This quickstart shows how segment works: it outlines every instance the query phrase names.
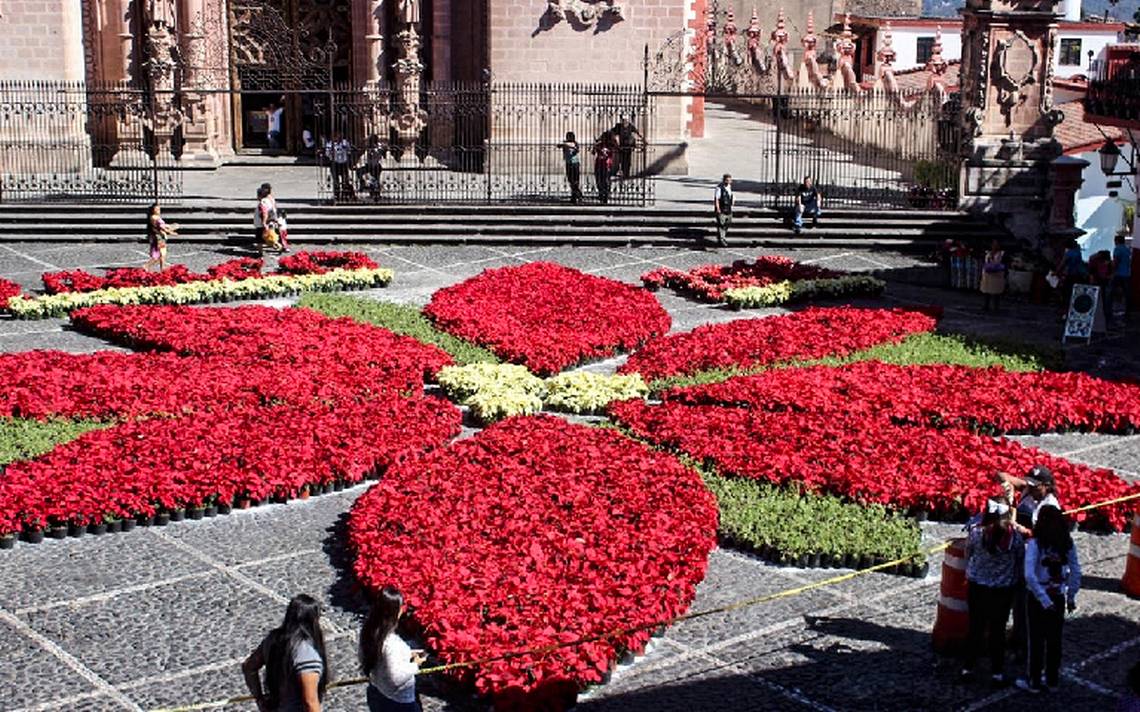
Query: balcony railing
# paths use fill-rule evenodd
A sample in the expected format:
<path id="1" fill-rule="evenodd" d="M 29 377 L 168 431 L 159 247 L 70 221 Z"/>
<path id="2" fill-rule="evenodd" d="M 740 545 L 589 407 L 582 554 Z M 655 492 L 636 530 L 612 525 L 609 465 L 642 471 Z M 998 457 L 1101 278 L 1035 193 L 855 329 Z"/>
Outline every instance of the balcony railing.
<path id="1" fill-rule="evenodd" d="M 1086 121 L 1116 125 L 1133 125 L 1140 128 L 1140 72 L 1119 73 L 1110 79 L 1094 81 L 1090 83 L 1084 102 Z"/>

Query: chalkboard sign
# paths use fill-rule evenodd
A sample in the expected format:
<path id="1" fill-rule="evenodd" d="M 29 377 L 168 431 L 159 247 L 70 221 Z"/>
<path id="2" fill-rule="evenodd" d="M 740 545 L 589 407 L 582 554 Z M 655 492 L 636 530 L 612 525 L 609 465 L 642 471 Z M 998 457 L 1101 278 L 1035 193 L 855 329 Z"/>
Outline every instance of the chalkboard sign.
<path id="1" fill-rule="evenodd" d="M 1062 342 L 1066 343 L 1069 338 L 1083 339 L 1091 341 L 1094 330 L 1100 331 L 1104 330 L 1099 302 L 1100 298 L 1100 287 L 1091 285 L 1079 284 L 1073 286 L 1072 294 Z"/>

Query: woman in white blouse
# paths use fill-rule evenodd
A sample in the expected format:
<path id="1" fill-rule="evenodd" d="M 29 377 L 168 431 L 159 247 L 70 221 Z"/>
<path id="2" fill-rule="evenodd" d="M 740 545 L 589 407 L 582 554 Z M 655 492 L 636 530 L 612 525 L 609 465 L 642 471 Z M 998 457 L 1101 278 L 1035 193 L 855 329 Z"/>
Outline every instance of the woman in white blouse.
<path id="1" fill-rule="evenodd" d="M 370 683 L 367 690 L 367 701 L 370 712 L 421 712 L 415 690 L 415 678 L 425 657 L 421 651 L 414 651 L 395 633 L 398 622 L 405 609 L 402 596 L 396 588 L 387 586 L 380 590 L 361 631 L 359 657 L 363 673 L 369 677 Z"/>

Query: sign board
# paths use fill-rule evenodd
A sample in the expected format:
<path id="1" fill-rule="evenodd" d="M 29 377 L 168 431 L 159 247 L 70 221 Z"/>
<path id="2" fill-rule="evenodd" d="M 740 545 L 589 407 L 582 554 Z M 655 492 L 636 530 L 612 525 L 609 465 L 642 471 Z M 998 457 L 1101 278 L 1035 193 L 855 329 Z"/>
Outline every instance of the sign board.
<path id="1" fill-rule="evenodd" d="M 1100 287 L 1084 284 L 1075 284 L 1073 288 L 1062 344 L 1070 338 L 1084 339 L 1091 342 L 1093 331 L 1104 331 L 1103 318 L 1100 307 Z"/>

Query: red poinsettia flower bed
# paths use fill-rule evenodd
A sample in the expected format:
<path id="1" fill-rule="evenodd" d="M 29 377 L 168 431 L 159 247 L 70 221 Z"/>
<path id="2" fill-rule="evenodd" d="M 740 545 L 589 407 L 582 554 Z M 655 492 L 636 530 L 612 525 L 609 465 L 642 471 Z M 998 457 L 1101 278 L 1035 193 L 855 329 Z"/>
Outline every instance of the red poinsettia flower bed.
<path id="1" fill-rule="evenodd" d="M 648 380 L 720 368 L 749 368 L 783 362 L 845 355 L 882 343 L 896 343 L 907 335 L 934 330 L 937 319 L 924 312 L 900 309 L 863 309 L 839 307 L 835 308 L 810 308 L 792 314 L 701 326 L 689 332 L 668 335 L 654 340 L 632 355 L 619 371 L 626 373 L 639 373 Z"/>
<path id="2" fill-rule="evenodd" d="M 1080 373 L 1039 372 L 1019 373 L 997 368 L 982 369 L 944 365 L 898 366 L 871 361 L 834 368 L 825 366 L 787 369 L 734 378 L 718 384 L 666 391 L 665 398 L 695 404 L 744 405 L 766 409 L 829 413 L 856 412 L 901 423 L 924 425 L 958 426 L 999 433 L 1038 433 L 1077 430 L 1127 434 L 1140 428 L 1140 384 L 1105 381 Z"/>
<path id="3" fill-rule="evenodd" d="M 634 442 L 616 432 L 571 424 L 555 417 L 515 417 L 390 472 L 355 503 L 350 520 L 350 541 L 356 552 L 355 574 L 369 588 L 398 584 L 428 645 L 445 662 L 492 657 L 670 620 L 688 607 L 706 570 L 708 554 L 715 545 L 717 505 L 697 475 L 672 458 Z M 651 633 L 646 630 L 454 672 L 505 710 L 554 710 L 583 684 L 600 681 L 621 649 L 641 650 Z"/>
<path id="4" fill-rule="evenodd" d="M 376 269 L 379 265 L 362 252 L 300 252 L 293 255 L 283 257 L 278 260 L 278 272 L 297 275 L 304 274 L 322 274 L 334 269 L 356 270 L 361 269 Z"/>
<path id="5" fill-rule="evenodd" d="M 296 492 L 300 486 L 338 479 L 353 481 L 458 434 L 461 414 L 450 403 L 422 397 L 425 376 L 452 362 L 443 351 L 379 328 L 304 310 L 279 311 L 263 307 L 200 309 L 185 307 L 93 307 L 76 315 L 83 328 L 157 352 L 73 354 L 47 351 L 0 355 L 0 414 L 24 417 L 60 416 L 128 420 L 145 418 L 89 434 L 34 461 L 10 465 L 0 478 L 0 529 L 15 522 L 27 528 L 60 521 L 86 522 L 93 515 L 150 511 L 139 506 L 172 506 L 245 492 L 257 496 Z"/>
<path id="6" fill-rule="evenodd" d="M 140 350 L 170 351 L 185 356 L 220 356 L 270 362 L 280 369 L 304 364 L 326 371 L 334 368 L 339 382 L 364 383 L 366 378 L 374 379 L 376 388 L 392 385 L 403 390 L 421 390 L 424 378 L 430 378 L 453 361 L 446 352 L 410 337 L 396 335 L 387 330 L 347 318 L 331 318 L 309 309 L 276 309 L 264 306 L 252 305 L 231 309 L 204 309 L 189 307 L 144 306 L 140 307 L 96 306 L 72 312 L 71 319 L 77 329 Z M 394 380 L 389 384 L 384 372 L 393 374 Z"/>
<path id="7" fill-rule="evenodd" d="M 556 264 L 542 262 L 490 270 L 457 285 L 437 291 L 424 311 L 441 330 L 488 347 L 505 360 L 521 364 L 540 375 L 549 375 L 581 362 L 610 356 L 620 350 L 629 351 L 669 330 L 672 320 L 652 294 L 619 282 L 591 275 Z"/>
<path id="8" fill-rule="evenodd" d="M 438 399 L 395 398 L 327 407 L 321 405 L 264 407 L 230 402 L 216 411 L 171 418 L 151 418 L 91 432 L 36 459 L 10 464 L 0 477 L 0 517 L 32 528 L 61 523 L 98 523 L 108 516 L 120 518 L 154 514 L 157 510 L 195 507 L 218 501 L 229 503 L 241 495 L 258 501 L 272 496 L 291 497 L 304 487 L 340 481 L 354 483 L 447 441 L 459 432 L 459 416 L 453 407 Z"/>
<path id="9" fill-rule="evenodd" d="M 845 273 L 796 262 L 788 258 L 777 256 L 760 256 L 753 262 L 738 260 L 729 265 L 711 264 L 703 265 L 684 271 L 671 268 L 658 268 L 640 276 L 644 286 L 650 289 L 665 287 L 698 297 L 703 300 L 716 302 L 721 300 L 725 291 L 736 288 L 751 286 L 765 287 L 779 282 L 842 277 Z"/>
<path id="10" fill-rule="evenodd" d="M 224 279 L 235 281 L 262 276 L 263 260 L 251 258 L 238 258 L 208 268 L 206 273 L 196 273 L 181 265 L 174 265 L 160 272 L 152 272 L 139 268 L 109 268 L 102 277 L 82 270 L 50 272 L 42 275 L 45 291 L 50 294 L 94 291 L 111 288 L 163 286 Z M 353 252 L 302 252 L 279 259 L 277 274 L 324 274 L 332 269 L 374 269 L 379 266 L 364 254 Z"/>
<path id="11" fill-rule="evenodd" d="M 0 279 L 0 310 L 5 309 L 9 299 L 22 293 L 22 287 L 17 283 L 4 279 Z"/>
<path id="12" fill-rule="evenodd" d="M 1085 505 L 1140 491 L 1140 486 L 1129 485 L 1109 470 L 1081 466 L 1005 439 L 997 440 L 957 428 L 937 429 L 893 424 L 860 408 L 805 412 L 773 412 L 751 408 L 667 402 L 657 406 L 631 401 L 612 406 L 612 414 L 639 436 L 713 464 L 725 473 L 782 484 L 795 483 L 810 491 L 832 492 L 860 502 L 877 502 L 902 510 L 929 512 L 939 518 L 958 517 L 964 513 L 979 511 L 995 490 L 995 472 L 1002 471 L 1020 475 L 1035 464 L 1046 464 L 1054 471 L 1061 501 L 1067 506 Z M 1132 505 L 1126 503 L 1075 516 L 1095 528 L 1120 530 L 1129 519 Z"/>

